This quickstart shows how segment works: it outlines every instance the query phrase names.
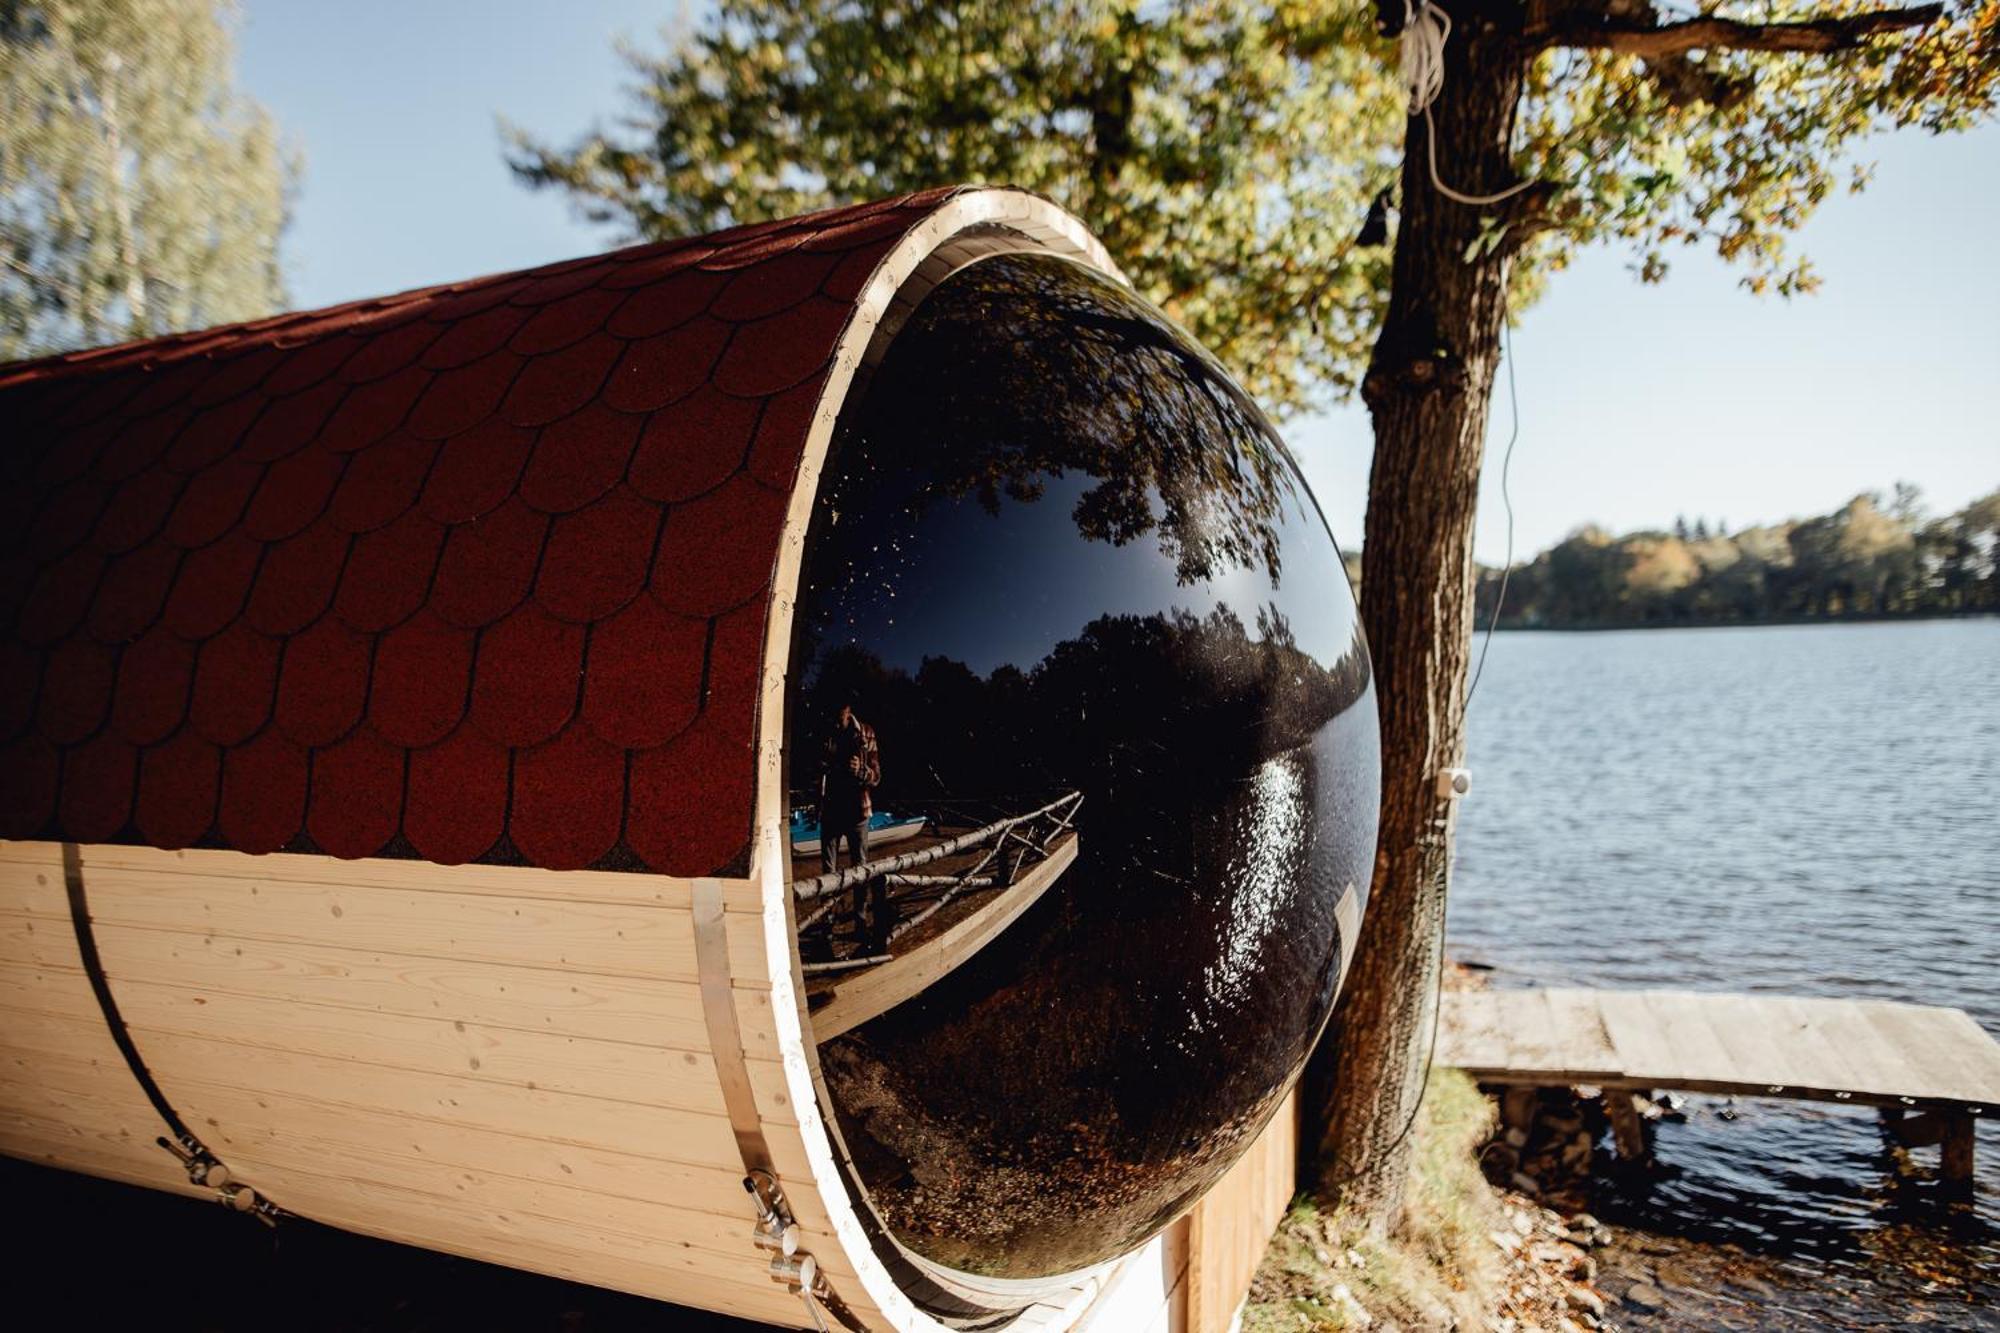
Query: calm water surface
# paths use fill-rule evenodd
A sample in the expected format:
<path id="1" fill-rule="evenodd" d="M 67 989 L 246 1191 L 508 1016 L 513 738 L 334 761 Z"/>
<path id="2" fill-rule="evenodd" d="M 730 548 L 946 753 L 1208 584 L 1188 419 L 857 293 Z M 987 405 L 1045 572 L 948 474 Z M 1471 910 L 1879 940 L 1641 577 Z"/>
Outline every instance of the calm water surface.
<path id="1" fill-rule="evenodd" d="M 1881 998 L 1960 1006 L 2000 1034 L 2000 620 L 1894 624 L 1498 636 L 1470 715 L 1474 789 L 1464 808 L 1449 931 L 1457 956 L 1494 965 L 1496 985 L 1657 986 Z M 1827 1106 L 1746 1101 L 1727 1119 L 1717 1099 L 1695 1099 L 1687 1124 L 1662 1126 L 1658 1153 L 1668 1169 L 1650 1184 L 1607 1190 L 1599 1211 L 1643 1234 L 1738 1247 L 1773 1264 L 1780 1287 L 1766 1314 L 1855 1327 L 1926 1321 L 1935 1326 L 1992 1326 L 2000 1280 L 2000 1130 L 1980 1126 L 1978 1203 L 1971 1211 L 1939 1207 L 1926 1180 L 1898 1181 L 1870 1112 Z"/>

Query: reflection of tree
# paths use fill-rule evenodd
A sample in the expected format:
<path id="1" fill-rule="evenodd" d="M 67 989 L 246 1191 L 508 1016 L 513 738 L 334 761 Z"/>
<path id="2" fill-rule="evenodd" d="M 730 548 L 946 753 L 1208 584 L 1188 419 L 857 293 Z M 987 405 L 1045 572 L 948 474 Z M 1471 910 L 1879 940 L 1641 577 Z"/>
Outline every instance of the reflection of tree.
<path id="1" fill-rule="evenodd" d="M 1276 581 L 1280 564 L 1277 528 L 1285 505 L 1301 505 L 1282 447 L 1261 413 L 1218 364 L 1150 305 L 1083 267 L 1044 256 L 1001 256 L 964 270 L 932 293 L 895 339 L 859 418 L 846 424 L 863 453 L 884 473 L 909 465 L 894 446 L 921 446 L 924 468 L 944 496 L 975 496 L 992 513 L 1007 499 L 1037 499 L 1047 479 L 1080 471 L 1094 482 L 1075 502 L 1072 516 L 1085 538 L 1122 545 L 1154 532 L 1183 585 L 1259 565 Z"/>

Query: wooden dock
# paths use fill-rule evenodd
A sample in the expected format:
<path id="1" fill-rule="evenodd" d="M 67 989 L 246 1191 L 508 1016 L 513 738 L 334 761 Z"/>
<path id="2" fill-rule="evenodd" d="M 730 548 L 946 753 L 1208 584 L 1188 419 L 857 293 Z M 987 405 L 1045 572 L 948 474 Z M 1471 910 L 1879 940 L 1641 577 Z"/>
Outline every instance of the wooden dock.
<path id="1" fill-rule="evenodd" d="M 1939 1142 L 1947 1181 L 1970 1184 L 1976 1120 L 2000 1114 L 2000 1045 L 1963 1010 L 1883 1001 L 1645 990 L 1547 989 L 1457 991 L 1444 995 L 1436 1060 L 1462 1069 L 1481 1083 L 1520 1086 L 1594 1085 L 1609 1090 L 1673 1089 L 1716 1094 L 1839 1102 L 1879 1107 L 1897 1137 L 1910 1146 Z M 1628 1098 L 1607 1099 L 1621 1154 L 1637 1150 L 1639 1129 Z"/>

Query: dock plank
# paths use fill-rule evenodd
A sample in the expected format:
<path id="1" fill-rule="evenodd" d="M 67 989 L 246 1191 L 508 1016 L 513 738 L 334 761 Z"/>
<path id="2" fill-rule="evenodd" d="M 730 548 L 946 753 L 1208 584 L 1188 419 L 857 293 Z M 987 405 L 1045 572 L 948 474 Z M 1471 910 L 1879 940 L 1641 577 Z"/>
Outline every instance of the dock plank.
<path id="1" fill-rule="evenodd" d="M 1876 1000 L 1653 990 L 1547 989 L 1460 991 L 1445 995 L 1437 1058 L 1491 1083 L 1577 1083 L 1949 1108 L 1987 1115 L 2000 1109 L 2000 1044 L 1961 1009 Z"/>
<path id="2" fill-rule="evenodd" d="M 1961 1057 L 1957 1032 L 1950 1026 L 1926 1022 L 1923 1013 L 1906 1006 L 1871 1001 L 1863 1005 L 1860 1021 L 1884 1038 L 1884 1044 L 1898 1050 L 1931 1095 L 1966 1100 L 1978 1100 L 1972 1066 Z"/>
<path id="3" fill-rule="evenodd" d="M 1910 1053 L 1889 1040 L 1869 1022 L 1864 1003 L 1803 998 L 1793 1008 L 1810 1018 L 1810 1040 L 1823 1073 L 1815 1073 L 1813 1088 L 1879 1097 L 1907 1097 L 1930 1086 L 1930 1080 L 1910 1059 Z"/>

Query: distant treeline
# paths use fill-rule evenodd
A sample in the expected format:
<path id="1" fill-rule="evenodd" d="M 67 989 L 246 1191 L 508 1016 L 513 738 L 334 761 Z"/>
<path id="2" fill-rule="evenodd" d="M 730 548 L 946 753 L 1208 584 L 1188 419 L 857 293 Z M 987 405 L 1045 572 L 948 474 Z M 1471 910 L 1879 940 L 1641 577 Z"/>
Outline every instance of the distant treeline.
<path id="1" fill-rule="evenodd" d="M 1503 627 L 1548 628 L 1715 624 L 2000 612 L 2000 489 L 1947 516 L 1928 517 L 1915 487 L 1899 484 L 1891 496 L 1863 493 L 1829 515 L 1729 531 L 1719 523 L 1677 521 L 1672 531 L 1644 531 L 1616 537 L 1594 526 L 1585 527 L 1511 572 L 1500 623 Z M 1479 624 L 1489 622 L 1502 571 L 1482 567 L 1478 589 Z"/>

